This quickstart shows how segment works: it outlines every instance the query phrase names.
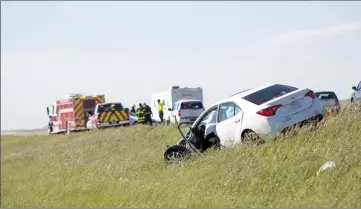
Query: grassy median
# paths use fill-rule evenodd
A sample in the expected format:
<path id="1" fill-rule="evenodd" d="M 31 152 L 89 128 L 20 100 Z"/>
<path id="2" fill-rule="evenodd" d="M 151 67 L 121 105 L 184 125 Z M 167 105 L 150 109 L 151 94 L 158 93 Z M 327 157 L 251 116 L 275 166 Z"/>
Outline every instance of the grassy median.
<path id="1" fill-rule="evenodd" d="M 194 158 L 185 163 L 168 166 L 163 165 L 163 153 L 167 144 L 175 144 L 180 137 L 174 126 L 162 127 L 140 126 L 66 135 L 48 136 L 3 136 L 1 142 L 1 201 L 2 207 L 118 207 L 271 207 L 361 207 L 361 113 L 356 114 L 346 111 L 338 115 L 325 120 L 316 131 L 301 130 L 296 136 L 284 138 L 286 140 L 271 141 L 261 146 L 240 145 L 219 151 L 211 151 L 202 157 Z M 323 172 L 317 177 L 316 172 L 328 160 L 334 161 L 337 166 Z"/>

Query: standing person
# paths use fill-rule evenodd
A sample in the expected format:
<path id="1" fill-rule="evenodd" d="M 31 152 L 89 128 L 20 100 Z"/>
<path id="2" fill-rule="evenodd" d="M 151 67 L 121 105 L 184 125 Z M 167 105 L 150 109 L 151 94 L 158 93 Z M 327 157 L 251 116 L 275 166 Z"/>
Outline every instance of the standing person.
<path id="1" fill-rule="evenodd" d="M 139 106 L 137 110 L 136 109 L 137 119 L 137 123 L 142 124 L 144 124 L 145 120 L 144 113 L 144 109 L 141 103 L 139 103 Z"/>
<path id="2" fill-rule="evenodd" d="M 144 101 L 143 107 L 144 107 L 145 123 L 147 124 L 149 123 L 152 127 L 152 120 L 151 115 L 152 117 L 152 111 L 149 105 L 147 105 Z"/>
<path id="3" fill-rule="evenodd" d="M 130 113 L 131 112 L 136 113 L 135 106 L 136 105 L 132 105 Z"/>
<path id="4" fill-rule="evenodd" d="M 159 117 L 161 121 L 162 123 L 163 121 L 164 112 L 163 111 L 164 105 L 160 100 L 160 99 L 157 100 L 158 104 L 157 108 L 159 116 Z"/>

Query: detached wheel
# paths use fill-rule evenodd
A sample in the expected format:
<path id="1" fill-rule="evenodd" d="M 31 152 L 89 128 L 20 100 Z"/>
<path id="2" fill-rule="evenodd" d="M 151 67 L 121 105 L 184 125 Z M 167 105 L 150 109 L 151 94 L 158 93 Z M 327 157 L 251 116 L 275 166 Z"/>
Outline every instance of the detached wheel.
<path id="1" fill-rule="evenodd" d="M 254 131 L 246 131 L 248 132 L 244 133 L 243 139 L 242 141 L 246 143 L 259 145 L 265 143 L 265 141 L 258 136 Z"/>
<path id="2" fill-rule="evenodd" d="M 165 152 L 164 155 L 164 159 L 165 163 L 169 164 L 170 163 L 174 163 L 186 160 L 187 159 L 190 157 L 190 152 L 186 147 L 178 145 L 173 145 L 175 146 L 168 147 Z"/>

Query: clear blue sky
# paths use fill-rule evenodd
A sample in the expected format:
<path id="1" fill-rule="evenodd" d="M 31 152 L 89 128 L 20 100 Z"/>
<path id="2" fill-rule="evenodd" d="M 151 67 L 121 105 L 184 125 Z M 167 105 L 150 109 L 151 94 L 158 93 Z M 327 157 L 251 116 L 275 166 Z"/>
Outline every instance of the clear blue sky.
<path id="1" fill-rule="evenodd" d="M 309 1 L 305 2 L 192 2 L 188 1 L 166 2 L 60 2 L 1 2 L 1 129 L 26 129 L 42 127 L 47 123 L 45 107 L 56 99 L 69 93 L 105 93 L 108 101 L 120 101 L 127 105 L 144 101 L 149 102 L 151 93 L 164 90 L 173 85 L 193 87 L 203 87 L 206 106 L 207 105 L 240 90 L 266 83 L 279 82 L 301 87 L 308 87 L 316 90 L 334 90 L 342 98 L 349 98 L 351 94 L 351 86 L 357 84 L 361 79 L 361 2 L 313 2 Z"/>

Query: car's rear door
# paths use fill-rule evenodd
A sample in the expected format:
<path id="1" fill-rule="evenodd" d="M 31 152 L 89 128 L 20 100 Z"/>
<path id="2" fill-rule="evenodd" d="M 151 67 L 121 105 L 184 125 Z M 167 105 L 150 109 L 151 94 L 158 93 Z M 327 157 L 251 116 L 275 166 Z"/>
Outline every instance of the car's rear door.
<path id="1" fill-rule="evenodd" d="M 217 122 L 216 129 L 217 136 L 218 136 L 222 145 L 226 145 L 229 143 L 234 143 L 239 141 L 241 137 L 240 138 L 240 133 L 242 124 L 243 112 L 241 108 L 236 104 L 233 102 L 227 102 L 219 105 L 218 110 Z"/>

